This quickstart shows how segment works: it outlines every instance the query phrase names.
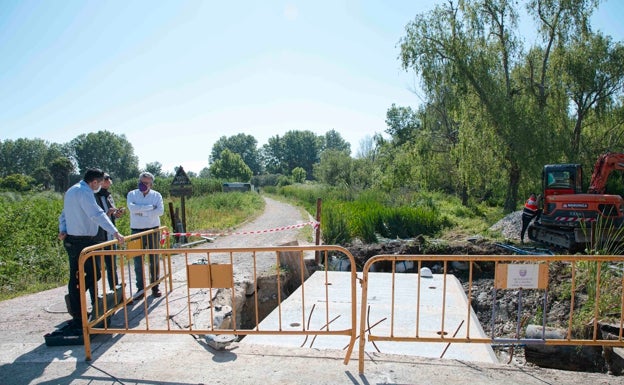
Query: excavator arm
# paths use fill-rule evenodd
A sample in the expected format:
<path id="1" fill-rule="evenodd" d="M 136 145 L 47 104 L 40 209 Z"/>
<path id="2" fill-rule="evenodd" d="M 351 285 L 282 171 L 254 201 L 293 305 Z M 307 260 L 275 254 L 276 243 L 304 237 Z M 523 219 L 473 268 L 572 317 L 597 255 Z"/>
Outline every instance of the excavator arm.
<path id="1" fill-rule="evenodd" d="M 596 194 L 603 194 L 605 193 L 608 177 L 613 170 L 624 170 L 624 153 L 605 153 L 599 157 L 594 166 L 589 188 L 587 193 Z"/>

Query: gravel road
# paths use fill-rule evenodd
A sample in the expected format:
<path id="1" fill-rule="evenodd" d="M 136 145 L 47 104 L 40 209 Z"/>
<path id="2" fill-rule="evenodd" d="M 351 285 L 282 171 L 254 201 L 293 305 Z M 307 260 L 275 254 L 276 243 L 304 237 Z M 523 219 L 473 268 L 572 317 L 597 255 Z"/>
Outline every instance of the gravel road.
<path id="1" fill-rule="evenodd" d="M 309 225 L 303 225 L 313 220 L 302 210 L 289 204 L 278 201 L 264 196 L 265 208 L 261 215 L 233 230 L 230 234 L 217 237 L 212 243 L 199 245 L 198 248 L 224 248 L 280 246 L 294 241 L 299 245 L 312 245 L 306 238 L 306 234 L 310 234 Z M 235 253 L 234 258 L 234 273 L 236 282 L 251 278 L 253 273 L 253 259 L 251 253 Z M 257 253 L 256 264 L 257 274 L 263 274 L 275 267 L 276 261 L 274 253 Z M 229 255 L 211 255 L 211 263 L 229 263 Z"/>
<path id="2" fill-rule="evenodd" d="M 264 196 L 266 206 L 262 214 L 255 219 L 244 224 L 234 231 L 235 234 L 216 238 L 212 245 L 215 247 L 244 247 L 275 246 L 296 240 L 301 244 L 306 244 L 305 237 L 302 233 L 301 228 L 297 228 L 278 231 L 262 232 L 265 231 L 279 229 L 283 227 L 304 224 L 314 219 L 309 217 L 302 210 L 289 204 L 284 203 Z"/>

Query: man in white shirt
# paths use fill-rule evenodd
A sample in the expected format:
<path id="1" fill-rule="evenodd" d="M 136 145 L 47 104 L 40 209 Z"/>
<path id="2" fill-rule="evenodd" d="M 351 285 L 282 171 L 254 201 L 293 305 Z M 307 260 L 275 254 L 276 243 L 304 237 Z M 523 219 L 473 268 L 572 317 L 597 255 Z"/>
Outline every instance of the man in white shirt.
<path id="1" fill-rule="evenodd" d="M 154 176 L 148 172 L 142 172 L 139 177 L 138 188 L 127 193 L 127 206 L 130 213 L 130 221 L 131 233 L 134 234 L 149 230 L 158 228 L 160 225 L 160 217 L 164 212 L 164 206 L 162 197 L 160 193 L 152 189 L 154 181 Z M 143 291 L 145 286 L 143 256 L 134 258 L 134 265 L 136 277 L 136 287 L 139 293 Z M 150 285 L 159 279 L 159 254 L 149 254 L 149 269 Z M 158 233 L 155 233 L 142 238 L 143 248 L 154 249 L 159 247 Z M 157 285 L 152 287 L 152 295 L 159 298 L 162 295 Z"/>

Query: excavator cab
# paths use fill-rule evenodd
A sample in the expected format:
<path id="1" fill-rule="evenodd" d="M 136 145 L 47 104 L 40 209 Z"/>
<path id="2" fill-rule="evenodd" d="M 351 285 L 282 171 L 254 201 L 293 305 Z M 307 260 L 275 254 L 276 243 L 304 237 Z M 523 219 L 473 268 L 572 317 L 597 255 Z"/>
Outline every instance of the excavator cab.
<path id="1" fill-rule="evenodd" d="M 543 179 L 544 202 L 547 202 L 549 196 L 558 195 L 565 195 L 582 193 L 582 168 L 580 164 L 556 164 L 552 165 L 545 165 L 543 171 Z M 547 205 L 546 204 L 543 211 L 547 214 L 549 211 Z"/>

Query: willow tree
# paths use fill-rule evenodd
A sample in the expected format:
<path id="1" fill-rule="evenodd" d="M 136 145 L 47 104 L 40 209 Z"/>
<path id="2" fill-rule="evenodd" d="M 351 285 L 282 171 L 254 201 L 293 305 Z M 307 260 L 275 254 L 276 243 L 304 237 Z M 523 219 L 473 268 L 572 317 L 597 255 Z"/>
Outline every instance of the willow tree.
<path id="1" fill-rule="evenodd" d="M 450 113 L 458 122 L 460 143 L 450 156 L 455 156 L 462 184 L 467 191 L 473 188 L 479 172 L 490 170 L 503 170 L 505 177 L 504 210 L 509 211 L 515 210 L 524 163 L 534 160 L 535 153 L 547 153 L 538 138 L 549 133 L 550 125 L 536 121 L 535 116 L 540 114 L 539 106 L 547 107 L 549 87 L 555 84 L 550 78 L 550 56 L 554 47 L 565 47 L 570 22 L 578 19 L 586 20 L 594 6 L 594 1 L 566 0 L 535 0 L 531 4 L 537 9 L 539 32 L 543 38 L 543 46 L 533 58 L 537 59 L 535 65 L 527 65 L 518 30 L 518 12 L 512 0 L 460 0 L 435 7 L 432 11 L 418 16 L 406 26 L 406 35 L 400 40 L 402 65 L 405 70 L 414 70 L 420 75 L 427 100 L 437 100 L 440 94 L 452 92 L 457 102 Z M 513 76 L 519 67 L 530 68 L 530 76 Z M 530 107 L 526 102 L 526 97 L 533 97 L 537 108 Z M 491 174 L 493 187 L 496 183 L 495 176 Z M 482 156 L 486 149 L 489 157 Z"/>
<path id="2" fill-rule="evenodd" d="M 586 119 L 593 111 L 597 117 L 603 116 L 621 95 L 624 88 L 624 45 L 612 41 L 610 37 L 606 37 L 599 34 L 587 34 L 574 39 L 573 43 L 563 56 L 564 79 L 574 111 L 572 133 L 570 137 L 570 154 L 578 154 L 581 149 L 581 140 Z"/>

